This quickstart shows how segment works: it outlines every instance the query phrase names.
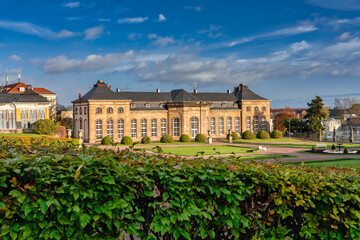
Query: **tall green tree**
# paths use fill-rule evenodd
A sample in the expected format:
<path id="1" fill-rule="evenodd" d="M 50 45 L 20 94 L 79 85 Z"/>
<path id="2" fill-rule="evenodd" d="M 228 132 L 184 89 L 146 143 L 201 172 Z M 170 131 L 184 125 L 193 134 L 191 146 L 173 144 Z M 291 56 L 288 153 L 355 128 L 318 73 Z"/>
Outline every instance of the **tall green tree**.
<path id="1" fill-rule="evenodd" d="M 319 134 L 319 140 L 321 140 L 321 131 L 325 130 L 325 129 L 322 124 L 322 120 L 326 119 L 329 115 L 329 109 L 324 106 L 323 101 L 320 96 L 316 96 L 310 103 L 307 103 L 309 108 L 308 107 L 307 113 L 305 116 L 309 125 L 310 130 Z"/>

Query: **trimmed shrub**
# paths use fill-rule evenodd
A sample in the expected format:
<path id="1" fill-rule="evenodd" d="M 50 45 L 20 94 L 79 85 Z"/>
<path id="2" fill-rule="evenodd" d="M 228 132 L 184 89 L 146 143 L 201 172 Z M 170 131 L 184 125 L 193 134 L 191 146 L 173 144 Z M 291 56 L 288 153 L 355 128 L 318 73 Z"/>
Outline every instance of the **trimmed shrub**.
<path id="1" fill-rule="evenodd" d="M 272 164 L 265 162 L 250 163 L 241 161 L 230 161 L 226 158 L 190 159 L 160 155 L 154 156 L 128 150 L 117 151 L 100 149 L 93 147 L 85 148 L 65 147 L 60 144 L 53 148 L 32 145 L 32 152 L 24 145 L 13 145 L 9 144 L 1 144 L 0 173 L 0 225 L 1 239 L 118 239 L 121 234 L 128 235 L 127 239 L 175 239 L 174 235 L 181 239 L 206 239 L 224 240 L 229 239 L 360 239 L 360 191 L 360 168 L 350 169 Z"/>
<path id="2" fill-rule="evenodd" d="M 232 131 L 231 134 L 232 140 L 238 140 L 239 138 L 239 136 L 236 132 Z M 229 139 L 229 132 L 227 135 L 227 139 Z"/>
<path id="3" fill-rule="evenodd" d="M 171 135 L 167 134 L 166 134 L 162 136 L 160 140 L 160 142 L 165 143 L 173 143 L 174 141 L 173 137 Z"/>
<path id="4" fill-rule="evenodd" d="M 190 142 L 191 140 L 190 136 L 186 134 L 182 134 L 180 137 L 180 142 Z"/>
<path id="5" fill-rule="evenodd" d="M 34 123 L 35 129 L 34 128 L 35 133 L 45 135 L 53 135 L 53 134 L 58 128 L 59 126 L 60 125 L 49 119 L 41 119 L 39 120 L 38 120 Z"/>
<path id="6" fill-rule="evenodd" d="M 311 151 L 313 153 L 317 153 L 316 146 L 312 146 Z"/>
<path id="7" fill-rule="evenodd" d="M 204 134 L 199 133 L 199 134 L 196 135 L 195 140 L 196 142 L 200 142 L 205 143 L 206 142 L 206 138 Z"/>
<path id="8" fill-rule="evenodd" d="M 151 141 L 150 137 L 146 136 L 141 139 L 141 143 L 146 144 L 147 144 L 151 143 Z"/>
<path id="9" fill-rule="evenodd" d="M 124 136 L 121 140 L 121 144 L 128 145 L 132 145 L 133 143 L 133 142 L 132 138 L 128 136 Z"/>
<path id="10" fill-rule="evenodd" d="M 275 138 L 278 139 L 283 137 L 282 131 L 281 133 L 279 130 L 273 130 L 275 131 L 271 132 L 271 138 Z"/>
<path id="11" fill-rule="evenodd" d="M 264 130 L 261 130 L 257 133 L 256 138 L 261 139 L 268 139 L 270 138 L 269 133 Z"/>
<path id="12" fill-rule="evenodd" d="M 114 143 L 110 136 L 105 136 L 101 141 L 101 145 L 113 145 Z"/>
<path id="13" fill-rule="evenodd" d="M 331 150 L 336 150 L 336 148 L 334 144 L 333 144 L 331 148 Z"/>
<path id="14" fill-rule="evenodd" d="M 348 154 L 348 152 L 347 148 L 344 148 L 343 154 Z"/>
<path id="15" fill-rule="evenodd" d="M 242 133 L 242 139 L 245 139 L 250 140 L 255 139 L 255 136 L 253 132 L 249 130 L 248 130 Z"/>

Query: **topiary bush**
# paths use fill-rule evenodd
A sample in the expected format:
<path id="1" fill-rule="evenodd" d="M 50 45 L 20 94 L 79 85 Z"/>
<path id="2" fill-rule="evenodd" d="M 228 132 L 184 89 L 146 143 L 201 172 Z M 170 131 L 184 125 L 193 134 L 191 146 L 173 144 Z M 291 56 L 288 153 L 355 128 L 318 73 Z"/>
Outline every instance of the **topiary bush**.
<path id="1" fill-rule="evenodd" d="M 336 150 L 336 148 L 334 144 L 333 144 L 331 148 L 331 150 Z"/>
<path id="2" fill-rule="evenodd" d="M 273 130 L 275 131 L 271 132 L 271 138 L 275 138 L 278 139 L 283 137 L 282 131 L 281 133 L 279 130 Z"/>
<path id="3" fill-rule="evenodd" d="M 343 154 L 348 154 L 348 152 L 347 148 L 344 148 Z"/>
<path id="4" fill-rule="evenodd" d="M 311 151 L 313 153 L 317 153 L 317 151 L 316 146 L 312 146 Z"/>
<path id="5" fill-rule="evenodd" d="M 180 142 L 190 142 L 191 140 L 190 136 L 186 134 L 182 134 L 180 137 Z"/>
<path id="6" fill-rule="evenodd" d="M 141 143 L 146 144 L 147 144 L 151 143 L 151 141 L 150 137 L 146 136 L 141 139 Z"/>
<path id="7" fill-rule="evenodd" d="M 101 141 L 101 145 L 113 145 L 114 143 L 111 137 L 109 136 L 105 136 Z"/>
<path id="8" fill-rule="evenodd" d="M 121 144 L 128 145 L 132 145 L 133 143 L 133 142 L 132 138 L 128 136 L 124 136 L 121 140 Z"/>
<path id="9" fill-rule="evenodd" d="M 270 138 L 269 133 L 264 130 L 261 130 L 257 133 L 256 138 L 261 139 L 268 139 Z"/>
<path id="10" fill-rule="evenodd" d="M 166 134 L 162 136 L 160 140 L 160 142 L 165 143 L 173 143 L 174 141 L 173 137 L 171 135 L 167 134 Z"/>
<path id="11" fill-rule="evenodd" d="M 199 134 L 196 135 L 195 140 L 196 142 L 200 142 L 205 143 L 206 142 L 206 138 L 204 134 L 199 133 Z"/>
<path id="12" fill-rule="evenodd" d="M 54 132 L 58 129 L 59 125 L 59 124 L 54 122 L 53 120 L 47 119 L 39 119 L 41 120 L 37 120 L 34 124 L 34 129 L 35 133 L 39 134 L 48 135 L 53 135 Z"/>
<path id="13" fill-rule="evenodd" d="M 255 136 L 253 132 L 249 130 L 248 130 L 242 133 L 242 139 L 245 139 L 250 140 L 255 139 Z"/>

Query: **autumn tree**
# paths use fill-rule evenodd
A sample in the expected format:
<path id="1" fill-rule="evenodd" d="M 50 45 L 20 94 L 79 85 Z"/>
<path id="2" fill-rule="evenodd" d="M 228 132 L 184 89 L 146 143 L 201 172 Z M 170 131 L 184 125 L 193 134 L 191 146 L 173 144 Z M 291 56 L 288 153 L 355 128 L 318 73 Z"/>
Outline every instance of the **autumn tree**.
<path id="1" fill-rule="evenodd" d="M 322 120 L 326 119 L 329 115 L 329 109 L 324 106 L 323 101 L 319 96 L 317 96 L 309 103 L 307 103 L 309 108 L 308 107 L 307 113 L 305 116 L 309 125 L 310 130 L 314 132 L 319 134 L 319 140 L 321 140 L 321 132 L 325 129 L 322 124 Z"/>
<path id="2" fill-rule="evenodd" d="M 286 131 L 286 127 L 284 124 L 286 119 L 292 119 L 296 117 L 295 113 L 294 112 L 290 107 L 287 107 L 280 112 L 275 115 L 274 118 L 273 123 L 274 121 L 274 129 L 279 131 L 284 132 Z"/>
<path id="3" fill-rule="evenodd" d="M 360 124 L 360 100 L 355 98 L 345 97 L 347 98 L 335 98 L 335 115 L 341 119 L 344 124 L 345 120 L 349 126 L 353 126 L 358 125 Z"/>

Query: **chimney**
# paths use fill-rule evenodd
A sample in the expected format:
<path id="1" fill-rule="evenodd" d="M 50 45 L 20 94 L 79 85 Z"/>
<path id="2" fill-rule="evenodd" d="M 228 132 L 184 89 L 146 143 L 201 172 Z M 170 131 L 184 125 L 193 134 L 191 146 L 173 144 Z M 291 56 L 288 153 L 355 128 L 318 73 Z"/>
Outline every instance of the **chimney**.
<path id="1" fill-rule="evenodd" d="M 160 88 L 156 89 L 156 93 L 160 93 L 160 89 L 158 89 Z"/>
<path id="2" fill-rule="evenodd" d="M 79 98 L 80 100 L 81 98 L 81 93 L 78 94 Z"/>
<path id="3" fill-rule="evenodd" d="M 198 93 L 198 90 L 196 89 L 194 89 L 194 93 Z"/>
<path id="4" fill-rule="evenodd" d="M 227 93 L 230 94 L 231 92 L 230 88 L 229 90 L 228 88 Z"/>
<path id="5" fill-rule="evenodd" d="M 110 84 L 109 86 L 110 90 L 112 90 L 112 86 Z"/>
<path id="6" fill-rule="evenodd" d="M 6 76 L 6 86 L 8 83 L 8 76 Z"/>
<path id="7" fill-rule="evenodd" d="M 18 74 L 18 81 L 20 84 L 21 78 L 21 74 Z"/>
<path id="8" fill-rule="evenodd" d="M 116 88 L 116 92 L 120 92 L 120 88 Z"/>

